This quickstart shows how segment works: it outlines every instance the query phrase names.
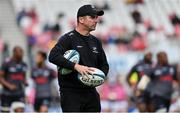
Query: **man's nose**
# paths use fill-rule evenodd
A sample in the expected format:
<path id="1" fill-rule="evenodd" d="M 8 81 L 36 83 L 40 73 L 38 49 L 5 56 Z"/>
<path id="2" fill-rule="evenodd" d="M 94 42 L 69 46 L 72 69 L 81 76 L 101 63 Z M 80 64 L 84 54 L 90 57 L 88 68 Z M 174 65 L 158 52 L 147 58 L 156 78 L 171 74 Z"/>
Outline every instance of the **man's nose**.
<path id="1" fill-rule="evenodd" d="M 95 20 L 95 22 L 99 23 L 100 22 L 100 18 L 97 17 Z"/>

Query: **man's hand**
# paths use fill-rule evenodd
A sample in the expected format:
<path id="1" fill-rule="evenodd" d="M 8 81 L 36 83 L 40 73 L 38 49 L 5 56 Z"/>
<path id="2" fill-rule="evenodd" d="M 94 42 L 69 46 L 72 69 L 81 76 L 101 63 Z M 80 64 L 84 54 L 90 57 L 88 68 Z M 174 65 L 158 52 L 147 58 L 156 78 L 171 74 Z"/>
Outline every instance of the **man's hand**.
<path id="1" fill-rule="evenodd" d="M 90 67 L 85 66 L 77 64 L 76 63 L 74 69 L 80 73 L 83 77 L 88 79 L 89 78 L 88 75 L 93 73 L 94 69 Z"/>
<path id="2" fill-rule="evenodd" d="M 6 72 L 0 71 L 0 83 L 5 87 L 11 90 L 16 90 L 17 88 L 18 87 L 14 84 L 10 83 L 9 82 L 5 80 L 3 76 L 6 74 L 4 73 Z"/>
<path id="3" fill-rule="evenodd" d="M 137 90 L 139 89 L 135 90 L 135 96 L 137 97 L 141 96 L 141 95 L 143 91 L 141 90 Z"/>
<path id="4" fill-rule="evenodd" d="M 13 91 L 14 90 L 18 89 L 17 88 L 16 85 L 12 84 L 9 84 L 8 88 Z"/>

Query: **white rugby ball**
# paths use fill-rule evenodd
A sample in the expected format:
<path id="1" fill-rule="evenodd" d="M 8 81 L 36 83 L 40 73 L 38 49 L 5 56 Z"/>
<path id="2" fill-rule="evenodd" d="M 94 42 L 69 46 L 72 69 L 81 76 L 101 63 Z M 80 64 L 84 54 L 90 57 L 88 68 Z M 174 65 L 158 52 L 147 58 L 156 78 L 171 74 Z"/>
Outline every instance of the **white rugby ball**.
<path id="1" fill-rule="evenodd" d="M 79 63 L 80 59 L 80 55 L 79 55 L 78 51 L 74 50 L 69 50 L 65 52 L 63 56 L 70 61 L 75 63 Z M 72 71 L 72 70 L 64 68 L 62 68 L 58 67 L 58 71 L 59 71 L 61 75 L 65 75 L 71 73 Z"/>
<path id="2" fill-rule="evenodd" d="M 90 86 L 95 87 L 100 85 L 104 83 L 105 77 L 104 71 L 103 73 L 101 70 L 100 70 L 96 68 L 94 68 L 94 71 L 91 76 L 91 74 L 88 75 L 89 78 L 82 77 L 82 75 L 80 74 L 78 74 L 78 79 L 84 84 L 88 86 Z"/>

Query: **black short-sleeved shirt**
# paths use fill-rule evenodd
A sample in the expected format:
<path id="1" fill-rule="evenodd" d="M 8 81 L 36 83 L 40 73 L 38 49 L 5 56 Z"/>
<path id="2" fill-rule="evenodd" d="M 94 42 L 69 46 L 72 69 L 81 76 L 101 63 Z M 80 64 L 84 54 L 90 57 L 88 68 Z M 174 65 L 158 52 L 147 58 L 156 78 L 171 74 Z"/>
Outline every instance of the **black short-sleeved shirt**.
<path id="1" fill-rule="evenodd" d="M 149 74 L 149 75 L 151 79 L 151 81 L 147 87 L 147 91 L 151 92 L 150 93 L 150 96 L 160 96 L 166 99 L 170 99 L 171 97 L 171 95 L 173 91 L 172 82 L 177 78 L 175 73 L 175 69 L 174 67 L 169 65 L 165 66 L 161 66 L 157 65 L 157 66 L 153 68 Z"/>
<path id="2" fill-rule="evenodd" d="M 26 75 L 27 67 L 26 63 L 22 62 L 17 62 L 11 59 L 8 59 L 10 60 L 4 62 L 1 67 L 0 71 L 3 71 L 5 73 L 4 78 L 4 79 L 10 83 L 15 84 L 17 86 L 17 90 L 12 91 L 10 90 L 6 87 L 3 88 L 3 92 L 1 92 L 5 95 L 18 96 L 24 96 L 25 91 L 24 93 L 25 87 L 24 89 L 26 82 Z"/>
<path id="3" fill-rule="evenodd" d="M 131 77 L 133 73 L 137 73 L 138 77 L 138 81 L 136 82 L 139 82 L 142 76 L 145 74 L 147 75 L 152 68 L 152 64 L 151 63 L 147 63 L 144 61 L 139 61 L 137 64 L 132 67 L 128 75 L 129 79 Z"/>
<path id="4" fill-rule="evenodd" d="M 55 72 L 51 69 L 45 66 L 41 68 L 36 67 L 35 66 L 32 70 L 31 78 L 34 80 L 36 92 L 36 98 L 40 98 L 51 97 L 51 90 L 50 88 L 51 82 L 56 76 Z"/>
<path id="5" fill-rule="evenodd" d="M 98 68 L 99 69 L 101 70 L 107 75 L 109 68 L 109 66 L 107 62 L 106 56 L 102 47 L 102 45 L 100 41 L 95 37 L 93 35 L 85 36 L 82 35 L 75 30 L 72 31 L 66 34 L 61 37 L 60 38 L 58 42 L 55 46 L 51 51 L 49 57 L 49 61 L 58 66 L 74 70 L 74 66 L 75 64 L 69 61 L 63 57 L 63 55 L 65 52 L 65 51 L 73 49 L 78 51 L 80 55 L 80 60 L 79 64 L 81 65 Z M 60 75 L 60 73 L 58 73 L 58 77 L 59 81 L 60 89 L 68 88 L 84 89 L 92 88 L 93 87 L 86 86 L 79 81 L 77 77 L 78 73 L 75 71 L 73 71 L 73 72 L 67 75 Z"/>

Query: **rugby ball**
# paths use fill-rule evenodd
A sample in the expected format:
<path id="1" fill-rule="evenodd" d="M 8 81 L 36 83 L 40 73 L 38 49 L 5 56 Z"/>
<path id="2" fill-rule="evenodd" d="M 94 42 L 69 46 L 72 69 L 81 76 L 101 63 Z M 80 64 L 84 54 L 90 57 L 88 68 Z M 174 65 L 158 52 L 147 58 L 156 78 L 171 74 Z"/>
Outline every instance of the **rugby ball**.
<path id="1" fill-rule="evenodd" d="M 79 63 L 80 59 L 80 57 L 79 53 L 75 50 L 69 50 L 65 52 L 63 56 L 70 61 L 75 63 Z M 65 75 L 71 73 L 72 71 L 72 70 L 64 68 L 58 67 L 58 70 L 61 75 Z"/>
<path id="2" fill-rule="evenodd" d="M 88 78 L 83 77 L 81 74 L 78 74 L 78 78 L 80 81 L 81 82 L 85 85 L 95 87 L 100 85 L 104 83 L 105 78 L 105 74 L 100 70 L 96 68 L 94 68 L 94 72 L 93 73 L 88 75 Z"/>
<path id="3" fill-rule="evenodd" d="M 139 82 L 137 86 L 137 89 L 141 90 L 145 90 L 148 84 L 151 80 L 149 76 L 147 75 L 143 75 Z"/>

